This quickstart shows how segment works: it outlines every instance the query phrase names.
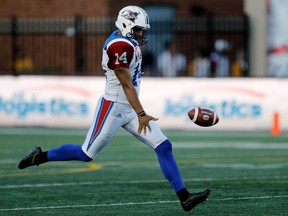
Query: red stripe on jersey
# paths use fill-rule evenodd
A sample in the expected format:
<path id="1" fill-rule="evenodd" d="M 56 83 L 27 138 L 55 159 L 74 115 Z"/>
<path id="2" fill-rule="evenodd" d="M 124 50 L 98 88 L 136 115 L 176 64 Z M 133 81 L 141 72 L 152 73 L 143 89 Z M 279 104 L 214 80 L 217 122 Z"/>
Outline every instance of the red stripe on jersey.
<path id="1" fill-rule="evenodd" d="M 125 68 L 129 69 L 134 53 L 134 47 L 130 44 L 126 42 L 122 41 L 117 41 L 110 45 L 106 52 L 109 58 L 108 64 L 108 68 L 112 69 L 113 70 L 117 68 Z"/>

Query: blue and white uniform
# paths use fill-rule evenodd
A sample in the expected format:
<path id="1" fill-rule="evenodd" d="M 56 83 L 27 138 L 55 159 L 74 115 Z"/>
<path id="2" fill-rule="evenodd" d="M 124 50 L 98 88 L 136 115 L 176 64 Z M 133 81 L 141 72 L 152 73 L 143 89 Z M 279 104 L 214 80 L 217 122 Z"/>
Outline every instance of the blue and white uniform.
<path id="1" fill-rule="evenodd" d="M 130 70 L 132 79 L 132 83 L 138 94 L 140 90 L 141 70 L 142 55 L 139 47 L 136 42 L 118 34 L 120 30 L 115 30 L 106 41 L 103 48 L 102 63 L 102 67 L 105 72 L 106 78 L 106 83 L 104 95 L 99 100 L 97 105 L 93 122 L 88 132 L 84 144 L 82 145 L 82 149 L 90 158 L 95 158 L 97 155 L 105 146 L 116 133 L 120 127 L 122 127 L 134 135 L 138 139 L 154 149 L 168 138 L 162 132 L 156 123 L 157 122 L 151 121 L 149 122 L 152 132 L 147 132 L 145 136 L 143 131 L 139 135 L 137 131 L 139 126 L 138 117 L 137 115 L 130 105 L 127 99 L 124 91 L 117 77 L 113 71 L 117 68 L 126 68 Z"/>
<path id="2" fill-rule="evenodd" d="M 121 35 L 118 30 L 113 32 L 104 44 L 103 51 L 102 66 L 106 76 L 106 85 L 104 95 L 99 99 L 93 120 L 83 145 L 73 144 L 64 144 L 58 147 L 28 157 L 28 162 L 24 160 L 24 165 L 19 164 L 18 168 L 24 168 L 30 166 L 37 165 L 51 161 L 62 161 L 75 160 L 88 162 L 94 159 L 116 133 L 121 126 L 141 141 L 153 149 L 157 155 L 159 164 L 162 172 L 173 188 L 182 203 L 190 197 L 189 193 L 184 184 L 172 152 L 172 144 L 162 132 L 154 120 L 149 121 L 151 132 L 138 134 L 139 120 L 137 115 L 129 103 L 127 99 L 121 84 L 113 71 L 118 68 L 125 68 L 130 70 L 132 83 L 138 94 L 139 94 L 141 74 L 141 66 L 142 56 L 140 48 L 137 42 L 130 38 L 134 38 L 129 31 L 133 30 L 134 27 L 145 29 L 150 29 L 148 16 L 144 10 L 136 6 L 127 6 L 120 11 L 116 22 L 117 28 L 121 30 Z M 136 41 L 146 41 L 138 37 Z M 182 206 L 186 212 L 187 208 Z M 37 161 L 34 160 L 37 155 Z M 130 26 L 129 29 L 124 27 Z M 127 37 L 121 36 L 126 35 Z"/>

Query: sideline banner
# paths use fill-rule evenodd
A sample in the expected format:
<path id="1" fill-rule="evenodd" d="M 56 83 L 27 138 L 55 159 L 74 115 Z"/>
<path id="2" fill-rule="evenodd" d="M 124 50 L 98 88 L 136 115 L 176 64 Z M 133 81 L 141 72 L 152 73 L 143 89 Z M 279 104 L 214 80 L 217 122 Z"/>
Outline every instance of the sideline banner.
<path id="1" fill-rule="evenodd" d="M 264 130 L 270 130 L 272 125 L 274 113 L 278 112 L 280 119 L 280 128 L 288 131 L 288 80 L 272 78 L 216 78 L 212 79 L 206 78 L 142 78 L 140 98 L 147 113 L 159 118 L 158 123 L 162 129 L 201 130 L 239 130 L 243 131 Z M 87 128 L 91 124 L 98 99 L 104 92 L 105 77 L 70 77 L 24 76 L 15 77 L 9 76 L 0 76 L 0 126 L 28 126 L 78 128 Z M 210 128 L 201 128 L 190 121 L 186 113 L 191 109 L 200 106 L 208 107 L 216 111 L 220 117 L 220 121 L 217 125 Z"/>

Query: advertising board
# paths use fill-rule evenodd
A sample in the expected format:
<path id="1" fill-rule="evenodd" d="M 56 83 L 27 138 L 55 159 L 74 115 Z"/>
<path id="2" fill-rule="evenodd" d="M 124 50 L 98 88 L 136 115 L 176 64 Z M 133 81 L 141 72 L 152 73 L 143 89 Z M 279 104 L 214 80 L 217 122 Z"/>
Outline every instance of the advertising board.
<path id="1" fill-rule="evenodd" d="M 187 112 L 194 107 L 201 106 L 211 108 L 220 116 L 219 124 L 207 129 L 212 130 L 239 130 L 243 131 L 260 130 L 270 130 L 275 112 L 280 116 L 280 128 L 288 131 L 288 93 L 288 80 L 273 78 L 216 78 L 212 79 L 206 78 L 143 78 L 141 86 L 140 99 L 147 113 L 160 119 L 157 122 L 162 129 L 199 130 L 204 129 L 196 125 L 187 117 Z M 57 127 L 70 128 L 86 128 L 90 126 L 98 99 L 104 93 L 105 77 L 73 77 L 21 76 L 17 77 L 3 76 L 0 80 L 0 126 L 4 127 L 9 126 Z"/>

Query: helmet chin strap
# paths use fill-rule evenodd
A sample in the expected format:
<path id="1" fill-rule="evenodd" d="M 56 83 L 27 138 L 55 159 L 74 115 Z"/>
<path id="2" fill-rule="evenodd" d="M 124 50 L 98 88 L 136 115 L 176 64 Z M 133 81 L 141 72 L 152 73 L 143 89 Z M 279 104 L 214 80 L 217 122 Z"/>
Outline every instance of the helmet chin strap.
<path id="1" fill-rule="evenodd" d="M 145 45 L 148 41 L 148 39 L 142 36 L 142 37 L 137 39 L 138 45 L 141 46 Z"/>
<path id="2" fill-rule="evenodd" d="M 142 36 L 140 37 L 136 37 L 134 33 L 130 32 L 126 34 L 126 37 L 130 39 L 135 41 L 139 46 L 141 46 L 145 45 L 148 41 L 148 39 Z M 132 29 L 131 31 L 133 31 Z"/>

